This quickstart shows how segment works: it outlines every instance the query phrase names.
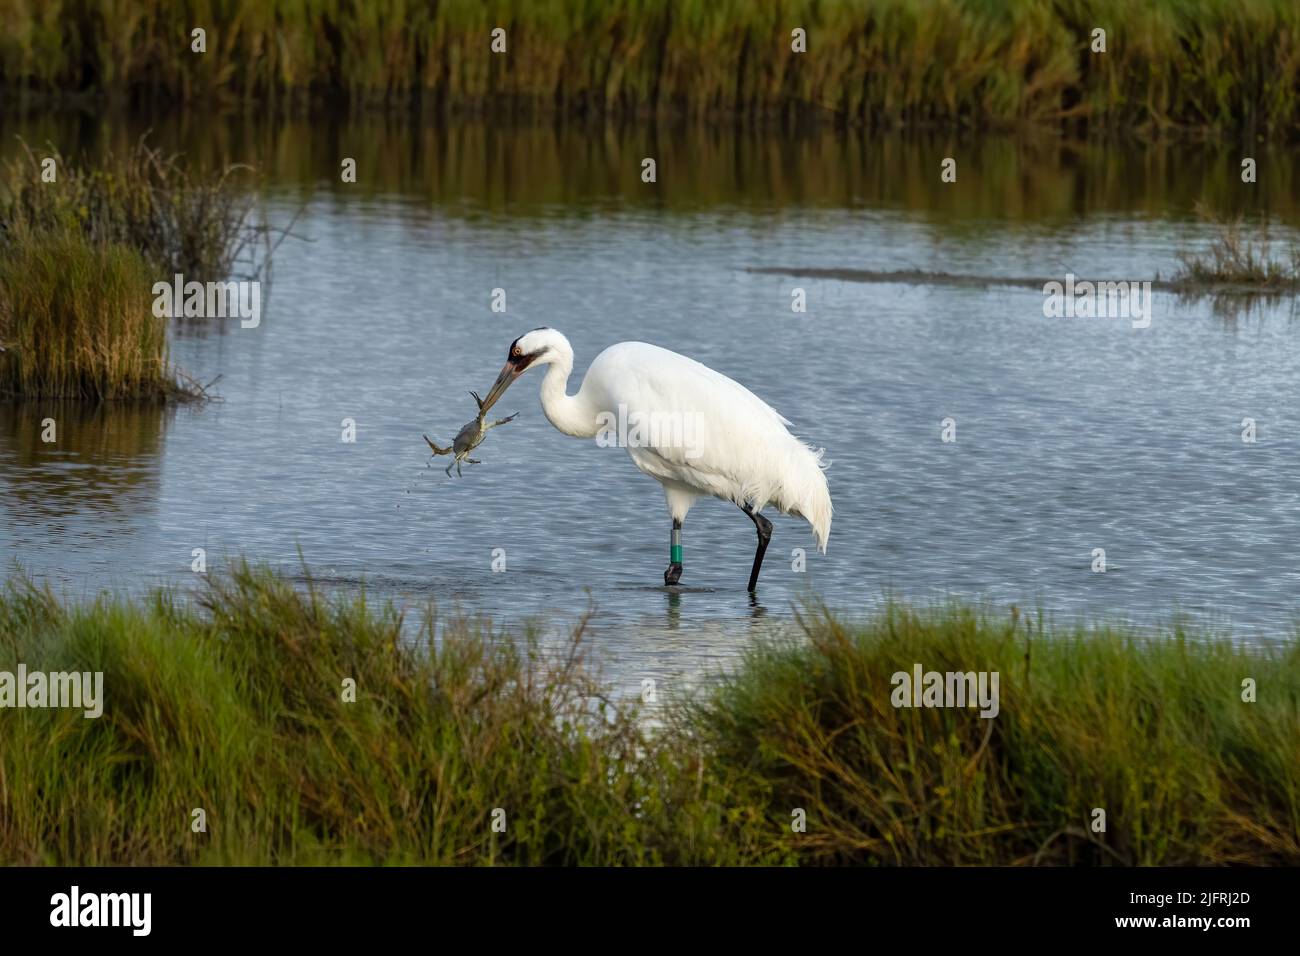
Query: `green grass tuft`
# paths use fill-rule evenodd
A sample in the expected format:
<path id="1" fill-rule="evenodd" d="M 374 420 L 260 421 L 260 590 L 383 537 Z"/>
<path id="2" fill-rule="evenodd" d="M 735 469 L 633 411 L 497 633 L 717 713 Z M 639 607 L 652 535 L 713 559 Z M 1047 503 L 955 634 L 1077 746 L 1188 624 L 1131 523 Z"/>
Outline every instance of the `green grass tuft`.
<path id="1" fill-rule="evenodd" d="M 1213 225 L 1215 233 L 1207 250 L 1179 252 L 1180 269 L 1174 278 L 1190 287 L 1231 285 L 1266 293 L 1280 293 L 1300 289 L 1300 245 L 1292 241 L 1281 258 L 1274 254 L 1267 218 L 1261 217 L 1258 227 L 1249 233 L 1242 217 L 1221 220 L 1203 206 L 1197 206 L 1198 214 Z"/>
<path id="2" fill-rule="evenodd" d="M 154 274 L 142 255 L 126 246 L 89 240 L 78 231 L 64 228 L 35 233 L 24 230 L 9 233 L 0 247 L 0 385 L 0 397 L 76 398 L 101 400 L 190 398 L 200 394 L 193 386 L 181 384 L 169 363 L 165 319 L 153 316 L 151 288 Z"/>

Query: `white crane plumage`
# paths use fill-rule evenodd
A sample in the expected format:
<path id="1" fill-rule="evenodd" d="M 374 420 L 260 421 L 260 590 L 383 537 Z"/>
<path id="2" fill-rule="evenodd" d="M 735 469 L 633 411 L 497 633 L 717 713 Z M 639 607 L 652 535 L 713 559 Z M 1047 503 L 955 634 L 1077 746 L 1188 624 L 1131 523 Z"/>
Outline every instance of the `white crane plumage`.
<path id="1" fill-rule="evenodd" d="M 549 421 L 563 434 L 583 439 L 618 433 L 637 468 L 662 484 L 673 524 L 669 566 L 664 575 L 666 585 L 676 585 L 682 573 L 680 534 L 687 512 L 698 497 L 711 496 L 736 503 L 755 523 L 759 541 L 748 586 L 754 592 L 772 526 L 760 512 L 766 505 L 809 521 L 819 548 L 825 553 L 833 511 L 820 450 L 816 451 L 787 431 L 788 421 L 744 386 L 693 359 L 651 344 L 627 341 L 610 346 L 594 359 L 575 395 L 566 394 L 575 355 L 566 336 L 553 329 L 540 327 L 513 341 L 506 364 L 484 400 L 484 410 L 495 403 L 515 379 L 534 366 L 551 365 L 540 387 L 541 404 Z"/>

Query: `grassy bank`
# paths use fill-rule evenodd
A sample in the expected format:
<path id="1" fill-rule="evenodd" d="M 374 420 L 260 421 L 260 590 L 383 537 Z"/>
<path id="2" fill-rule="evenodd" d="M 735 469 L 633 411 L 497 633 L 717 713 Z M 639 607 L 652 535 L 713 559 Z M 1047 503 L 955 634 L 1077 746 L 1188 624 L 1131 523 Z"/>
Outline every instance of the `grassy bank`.
<path id="1" fill-rule="evenodd" d="M 1014 618 L 991 620 L 961 608 L 916 614 L 898 608 L 854 626 L 812 611 L 796 639 L 755 649 L 736 672 L 688 696 L 655 730 L 589 674 L 581 631 L 562 649 L 523 635 L 494 635 L 473 621 L 424 619 L 417 640 L 405 641 L 396 611 L 293 586 L 268 572 L 239 568 L 210 582 L 197 605 L 168 596 L 70 606 L 14 577 L 0 597 L 0 669 L 103 671 L 103 716 L 58 709 L 0 709 L 0 863 L 130 863 L 747 864 L 751 863 L 1274 864 L 1300 862 L 1300 649 L 1255 652 L 1174 632 L 1148 642 L 1114 630 L 1045 633 Z M 983 720 L 973 710 L 895 708 L 891 675 L 919 663 L 927 670 L 998 670 L 1001 682 L 999 715 Z M 1244 677 L 1258 681 L 1258 702 L 1241 701 Z M 1091 832 L 1094 807 L 1106 810 L 1106 832 Z M 191 829 L 196 808 L 206 811 L 207 832 Z M 806 813 L 806 832 L 791 830 L 796 809 Z"/>
<path id="2" fill-rule="evenodd" d="M 718 764 L 736 769 L 763 789 L 765 808 L 804 807 L 818 826 L 793 844 L 800 859 L 807 862 L 925 864 L 1295 864 L 1300 851 L 1300 648 L 1259 657 L 1223 641 L 1202 642 L 1175 630 L 1149 640 L 1113 629 L 1043 631 L 1012 619 L 994 623 L 968 610 L 919 615 L 897 608 L 863 627 L 850 626 L 824 614 L 808 623 L 807 643 L 758 650 L 717 693 L 692 707 L 691 727 Z M 990 721 L 963 710 L 893 707 L 891 676 L 920 662 L 927 671 L 999 671 L 1001 711 Z M 1250 676 L 1263 690 L 1256 704 L 1242 702 L 1242 680 Z M 1106 812 L 1106 832 L 1090 830 L 1098 807 Z"/>
<path id="3" fill-rule="evenodd" d="M 46 595 L 17 586 L 0 603 L 0 657 L 102 669 L 106 691 L 120 695 L 96 721 L 60 711 L 0 711 L 0 862 L 157 862 L 618 863 L 739 861 L 748 848 L 729 839 L 725 798 L 683 765 L 639 752 L 644 737 L 630 714 L 590 703 L 597 692 L 576 655 L 546 660 L 535 644 L 497 645 L 472 623 L 449 623 L 441 647 L 427 641 L 432 621 L 414 648 L 399 645 L 400 618 L 390 610 L 302 595 L 274 577 L 240 571 L 208 592 L 201 612 L 159 598 L 145 605 L 102 604 L 92 609 L 63 609 Z M 506 810 L 507 831 L 495 834 L 488 823 L 494 807 Z M 191 832 L 192 809 L 207 810 L 208 833 Z M 356 680 L 356 703 L 344 702 L 343 679 Z"/>
<path id="4" fill-rule="evenodd" d="M 0 85 L 12 90 L 62 94 L 89 92 L 136 100 L 273 100 L 284 105 L 339 93 L 357 101 L 422 102 L 439 108 L 474 109 L 491 102 L 524 111 L 644 113 L 662 112 L 749 117 L 823 116 L 862 124 L 927 123 L 970 125 L 1079 122 L 1106 126 L 1296 128 L 1300 123 L 1300 8 L 1287 0 L 1155 0 L 1146 4 L 1113 0 L 794 0 L 782 3 L 741 0 L 654 0 L 624 4 L 594 4 L 586 0 L 455 0 L 421 3 L 382 0 L 286 5 L 240 0 L 214 7 L 204 1 L 141 0 L 126 17 L 108 0 L 63 5 L 0 0 L 0 14 L 10 26 L 0 44 Z M 506 29 L 506 53 L 491 54 L 489 34 L 496 26 Z M 807 53 L 791 52 L 791 30 L 807 30 Z M 206 53 L 191 52 L 191 30 L 206 28 Z M 1106 53 L 1092 53 L 1092 29 L 1107 30 Z"/>

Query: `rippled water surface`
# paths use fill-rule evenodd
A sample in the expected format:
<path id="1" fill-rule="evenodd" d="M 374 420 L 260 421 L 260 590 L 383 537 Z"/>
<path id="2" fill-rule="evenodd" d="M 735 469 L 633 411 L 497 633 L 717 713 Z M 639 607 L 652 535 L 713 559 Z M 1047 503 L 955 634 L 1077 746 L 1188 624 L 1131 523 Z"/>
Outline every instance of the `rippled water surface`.
<path id="1" fill-rule="evenodd" d="M 1210 236 L 1190 212 L 1196 200 L 1294 222 L 1290 166 L 1278 160 L 1252 195 L 1234 187 L 1232 158 L 1201 150 L 779 139 L 541 131 L 413 130 L 398 126 L 286 127 L 263 132 L 221 126 L 161 132 L 202 159 L 258 162 L 275 219 L 301 218 L 277 256 L 273 291 L 259 329 L 219 323 L 174 328 L 173 359 L 224 401 L 175 411 L 36 403 L 0 407 L 0 553 L 73 595 L 166 582 L 189 584 L 193 548 L 299 569 L 299 551 L 319 579 L 412 604 L 433 600 L 509 623 L 535 617 L 562 624 L 594 605 L 594 640 L 606 671 L 627 677 L 697 671 L 733 657 L 758 629 L 780 626 L 805 594 L 853 611 L 874 607 L 888 594 L 924 601 L 954 596 L 1041 608 L 1054 615 L 1158 621 L 1182 614 L 1251 635 L 1289 630 L 1300 606 L 1297 326 L 1290 300 L 1237 312 L 1157 293 L 1149 329 L 1118 319 L 1047 319 L 1038 290 L 839 282 L 746 272 L 752 265 L 908 269 L 992 276 L 1151 278 L 1174 271 L 1177 253 Z M 744 593 L 754 542 L 753 525 L 731 504 L 700 501 L 685 527 L 686 594 L 659 591 L 670 531 L 661 491 L 620 452 L 560 436 L 541 414 L 536 373 L 521 378 L 497 408 L 520 419 L 492 433 L 460 481 L 432 468 L 420 433 L 447 440 L 474 411 L 467 389 L 487 389 L 517 334 L 543 324 L 563 330 L 576 350 L 575 381 L 605 345 L 635 338 L 684 352 L 743 382 L 792 420 L 799 435 L 827 450 L 835 516 L 828 555 L 816 555 L 807 525 L 779 515 L 756 605 Z M 25 136 L 116 143 L 127 130 L 33 123 Z M 358 185 L 336 184 L 338 157 L 359 157 Z M 963 157 L 958 185 L 939 184 L 938 159 Z M 659 184 L 640 183 L 640 157 L 660 156 Z M 58 443 L 39 441 L 44 417 L 61 423 Z M 506 289 L 507 313 L 490 311 L 492 289 Z M 807 313 L 791 312 L 793 288 L 806 289 Z M 957 442 L 940 441 L 942 419 L 956 420 Z M 1243 418 L 1257 421 L 1258 442 L 1242 442 Z M 1105 548 L 1107 573 L 1091 572 L 1094 548 Z M 357 421 L 356 443 L 340 441 L 345 418 Z M 808 550 L 806 572 L 792 571 L 794 548 Z M 504 549 L 506 573 L 493 573 L 493 549 Z"/>

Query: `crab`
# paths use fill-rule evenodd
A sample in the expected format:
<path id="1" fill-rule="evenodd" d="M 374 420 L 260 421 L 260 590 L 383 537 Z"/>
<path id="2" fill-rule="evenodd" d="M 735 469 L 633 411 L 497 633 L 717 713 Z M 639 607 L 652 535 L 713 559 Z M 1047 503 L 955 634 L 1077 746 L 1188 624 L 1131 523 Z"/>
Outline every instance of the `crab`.
<path id="1" fill-rule="evenodd" d="M 478 464 L 482 461 L 467 457 L 485 438 L 488 430 L 516 419 L 519 413 L 485 424 L 485 416 L 488 409 L 476 392 L 470 391 L 471 396 L 475 399 L 479 409 L 479 415 L 460 429 L 450 447 L 439 447 L 425 434 L 424 439 L 435 455 L 454 454 L 453 461 L 447 466 L 446 473 L 450 478 L 452 466 L 456 467 L 458 477 L 462 476 L 461 463 Z"/>

